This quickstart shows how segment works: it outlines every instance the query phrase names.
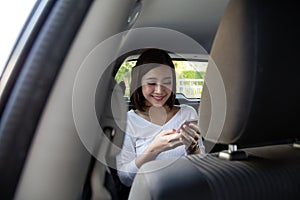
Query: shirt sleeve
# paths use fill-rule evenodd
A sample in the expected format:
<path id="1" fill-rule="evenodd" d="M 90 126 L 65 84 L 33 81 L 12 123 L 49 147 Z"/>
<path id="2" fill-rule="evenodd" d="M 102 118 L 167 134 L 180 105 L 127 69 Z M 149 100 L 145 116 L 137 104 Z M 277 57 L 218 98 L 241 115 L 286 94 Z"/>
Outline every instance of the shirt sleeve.
<path id="1" fill-rule="evenodd" d="M 125 134 L 125 136 L 122 149 L 120 153 L 121 154 L 118 154 L 116 159 L 117 163 L 117 169 L 120 180 L 123 184 L 130 187 L 136 174 L 138 170 L 138 168 L 135 163 L 136 156 L 135 145 L 135 141 L 133 137 L 127 134 Z"/>

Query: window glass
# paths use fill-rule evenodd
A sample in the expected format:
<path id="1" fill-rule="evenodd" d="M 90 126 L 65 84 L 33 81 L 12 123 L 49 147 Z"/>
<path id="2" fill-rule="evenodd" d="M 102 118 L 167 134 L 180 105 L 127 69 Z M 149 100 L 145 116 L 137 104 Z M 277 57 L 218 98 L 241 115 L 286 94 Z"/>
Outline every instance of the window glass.
<path id="1" fill-rule="evenodd" d="M 0 2 L 0 26 L 1 28 L 0 35 L 0 76 L 2 73 L 9 56 L 16 41 L 28 17 L 36 2 L 36 0 L 27 0 L 23 1 L 17 0 L 4 0 Z"/>
<path id="2" fill-rule="evenodd" d="M 175 66 L 176 78 L 176 93 L 182 93 L 185 97 L 190 98 L 201 98 L 202 90 L 204 81 L 204 77 L 206 72 L 207 66 L 207 61 L 182 61 L 172 60 Z M 122 81 L 124 81 L 126 87 L 125 92 L 125 97 L 129 97 L 129 93 L 130 93 L 129 89 L 131 78 L 131 68 L 135 65 L 136 61 L 125 61 L 121 66 L 115 77 L 116 81 L 119 83 Z"/>

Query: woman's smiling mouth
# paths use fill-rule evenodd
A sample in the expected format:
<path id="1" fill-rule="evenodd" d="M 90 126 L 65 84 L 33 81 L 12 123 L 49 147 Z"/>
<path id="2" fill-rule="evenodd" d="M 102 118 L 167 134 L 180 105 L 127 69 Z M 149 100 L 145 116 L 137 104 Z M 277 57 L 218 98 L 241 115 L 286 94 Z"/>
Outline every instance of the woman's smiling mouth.
<path id="1" fill-rule="evenodd" d="M 157 101 L 162 101 L 165 97 L 166 96 L 151 96 Z"/>

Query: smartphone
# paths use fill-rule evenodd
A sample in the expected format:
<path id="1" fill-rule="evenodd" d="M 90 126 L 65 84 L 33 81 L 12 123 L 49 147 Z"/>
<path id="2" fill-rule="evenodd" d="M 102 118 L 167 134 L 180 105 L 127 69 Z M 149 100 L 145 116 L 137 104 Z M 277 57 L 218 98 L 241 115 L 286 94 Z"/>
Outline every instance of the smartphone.
<path id="1" fill-rule="evenodd" d="M 191 120 L 187 120 L 182 123 L 180 127 L 177 131 L 178 132 L 180 132 L 180 129 L 183 128 L 183 125 L 187 125 L 187 126 L 191 123 L 193 123 L 197 125 L 198 121 L 197 119 L 189 119 Z"/>

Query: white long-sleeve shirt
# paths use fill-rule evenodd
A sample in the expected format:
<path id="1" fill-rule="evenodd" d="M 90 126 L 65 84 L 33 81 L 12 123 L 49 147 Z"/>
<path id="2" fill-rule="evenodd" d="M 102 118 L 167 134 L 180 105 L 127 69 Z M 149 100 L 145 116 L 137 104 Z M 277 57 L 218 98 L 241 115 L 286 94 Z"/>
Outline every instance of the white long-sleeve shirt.
<path id="1" fill-rule="evenodd" d="M 174 129 L 178 130 L 183 122 L 187 120 L 194 119 L 199 119 L 196 110 L 192 107 L 184 104 L 180 106 L 179 111 L 165 124 L 161 126 L 153 123 L 143 118 L 137 114 L 132 110 L 128 111 L 127 116 L 127 123 L 126 132 L 121 153 L 117 157 L 117 168 L 119 177 L 121 181 L 124 185 L 131 186 L 134 178 L 138 170 L 138 168 L 135 163 L 135 159 L 145 151 L 148 146 L 153 140 L 157 134 L 164 130 Z M 169 150 L 161 153 L 156 157 L 157 161 L 159 159 L 176 158 L 187 155 L 186 153 L 185 146 L 181 145 L 174 149 Z M 201 154 L 205 154 L 205 149 L 204 147 L 201 136 L 198 142 L 200 147 Z"/>

